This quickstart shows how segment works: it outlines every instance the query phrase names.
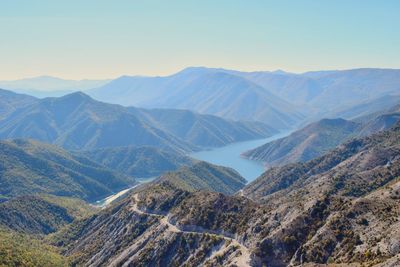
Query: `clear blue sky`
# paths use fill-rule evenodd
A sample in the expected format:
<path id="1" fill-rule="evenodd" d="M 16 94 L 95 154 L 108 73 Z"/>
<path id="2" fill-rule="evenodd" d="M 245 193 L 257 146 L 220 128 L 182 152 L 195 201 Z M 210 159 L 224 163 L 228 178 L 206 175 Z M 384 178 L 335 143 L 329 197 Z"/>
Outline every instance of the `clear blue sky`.
<path id="1" fill-rule="evenodd" d="M 243 70 L 269 70 L 282 69 L 295 72 L 325 69 L 344 69 L 362 67 L 400 68 L 400 0 L 277 0 L 273 1 L 239 0 L 151 0 L 133 1 L 111 0 L 70 0 L 66 1 L 48 0 L 0 0 L 0 80 L 45 75 L 50 75 L 68 78 L 113 78 L 124 74 L 161 75 L 172 73 L 188 66 L 222 67 Z"/>

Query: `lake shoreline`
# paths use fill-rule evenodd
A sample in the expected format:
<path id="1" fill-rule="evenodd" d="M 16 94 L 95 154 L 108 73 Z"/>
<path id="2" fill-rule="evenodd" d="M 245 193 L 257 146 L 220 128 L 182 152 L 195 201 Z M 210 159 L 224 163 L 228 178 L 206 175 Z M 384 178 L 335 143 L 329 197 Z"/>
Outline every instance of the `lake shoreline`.
<path id="1" fill-rule="evenodd" d="M 251 182 L 259 176 L 266 170 L 266 166 L 261 162 L 248 159 L 242 156 L 243 153 L 254 148 L 287 136 L 295 130 L 293 129 L 284 131 L 269 137 L 265 138 L 241 142 L 236 142 L 222 147 L 204 150 L 188 154 L 191 157 L 198 160 L 202 160 L 210 163 L 226 167 L 229 167 L 239 172 L 247 181 L 247 183 Z"/>
<path id="2" fill-rule="evenodd" d="M 254 180 L 266 170 L 266 166 L 261 162 L 248 159 L 241 155 L 248 150 L 255 148 L 268 142 L 270 142 L 286 136 L 293 132 L 293 130 L 288 130 L 290 131 L 281 132 L 275 135 L 266 138 L 240 142 L 236 142 L 222 147 L 208 149 L 191 153 L 187 155 L 198 160 L 202 160 L 214 164 L 226 167 L 229 167 L 239 172 L 246 180 L 248 184 Z M 130 191 L 138 186 L 152 181 L 158 177 L 150 177 L 148 178 L 138 178 L 136 179 L 138 183 L 133 186 L 123 189 L 91 204 L 99 208 L 105 208 L 113 202 L 126 194 Z"/>

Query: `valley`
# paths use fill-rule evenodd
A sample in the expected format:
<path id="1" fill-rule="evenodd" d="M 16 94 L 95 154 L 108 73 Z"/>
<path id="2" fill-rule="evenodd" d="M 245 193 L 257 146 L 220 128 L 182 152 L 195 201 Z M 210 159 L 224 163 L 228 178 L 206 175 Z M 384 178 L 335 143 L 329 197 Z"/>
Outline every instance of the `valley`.
<path id="1" fill-rule="evenodd" d="M 276 134 L 268 138 L 249 141 L 241 142 L 234 143 L 223 147 L 202 151 L 197 152 L 189 154 L 192 157 L 196 159 L 206 161 L 215 164 L 232 168 L 239 172 L 248 182 L 252 181 L 265 171 L 265 168 L 263 164 L 259 162 L 246 159 L 242 155 L 242 153 L 255 148 L 260 145 L 288 136 L 293 130 L 287 130 L 280 133 Z"/>
<path id="2" fill-rule="evenodd" d="M 258 162 L 249 160 L 243 157 L 242 153 L 254 148 L 265 143 L 271 142 L 277 139 L 287 137 L 293 130 L 289 130 L 272 136 L 268 138 L 235 143 L 225 146 L 208 150 L 201 151 L 189 154 L 189 156 L 195 159 L 209 162 L 214 164 L 231 168 L 235 170 L 250 183 L 265 171 L 263 164 Z M 120 191 L 94 203 L 95 206 L 103 207 L 108 205 L 118 198 L 128 193 L 132 189 L 137 186 L 134 186 Z M 143 183 L 150 182 L 157 177 L 143 180 L 137 178 L 138 182 Z"/>
<path id="3" fill-rule="evenodd" d="M 145 107 L 125 106 L 98 101 L 82 91 L 55 97 L 38 98 L 5 90 L 0 91 L 0 244 L 0 265 L 20 267 L 22 260 L 33 266 L 257 266 L 329 266 L 333 264 L 382 267 L 400 265 L 399 220 L 399 143 L 400 123 L 399 102 L 393 82 L 387 82 L 386 90 L 371 100 L 366 96 L 347 101 L 346 107 L 337 106 L 337 110 L 316 109 L 331 93 L 329 87 L 339 83 L 354 83 L 353 76 L 374 74 L 376 83 L 391 78 L 397 71 L 361 70 L 329 73 L 327 77 L 320 73 L 306 73 L 300 77 L 285 73 L 245 73 L 221 69 L 191 68 L 163 80 L 159 89 L 166 90 L 172 85 L 184 84 L 165 99 L 147 99 Z M 255 109 L 230 106 L 226 113 L 216 100 L 204 110 L 208 94 L 215 95 L 229 91 L 228 102 L 234 99 L 242 105 L 251 105 L 254 99 L 261 98 Z M 294 89 L 283 85 L 303 82 L 307 87 L 300 102 L 289 101 Z M 191 104 L 198 103 L 193 110 L 175 108 L 176 94 L 193 97 Z M 287 93 L 275 91 L 279 97 L 261 91 L 277 83 L 286 89 Z M 194 94 L 203 83 L 210 84 L 210 91 Z M 105 84 L 103 89 L 121 83 L 119 79 Z M 46 251 L 41 254 L 32 252 L 32 245 Z M 309 87 L 322 78 L 319 89 Z M 233 120 L 239 111 L 243 112 L 242 120 Z M 5 251 L 12 251 L 12 257 L 5 257 Z M 264 101 L 271 102 L 264 110 Z M 304 104 L 311 95 L 314 100 Z M 20 242 L 9 242 L 16 237 Z M 189 78 L 189 84 L 180 80 Z"/>
<path id="4" fill-rule="evenodd" d="M 400 0 L 368 1 L 347 0 L 335 1 L 298 0 L 264 1 L 185 1 L 24 0 L 0 2 L 0 267 L 400 267 Z"/>

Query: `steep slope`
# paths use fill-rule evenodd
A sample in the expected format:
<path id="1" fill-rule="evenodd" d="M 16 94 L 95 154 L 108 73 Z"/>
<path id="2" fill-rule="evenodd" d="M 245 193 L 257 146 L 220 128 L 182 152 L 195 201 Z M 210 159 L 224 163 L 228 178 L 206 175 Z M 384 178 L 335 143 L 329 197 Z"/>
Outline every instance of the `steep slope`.
<path id="1" fill-rule="evenodd" d="M 172 185 L 176 188 L 191 192 L 201 190 L 219 192 L 226 194 L 232 194 L 243 188 L 247 181 L 235 171 L 229 168 L 219 166 L 204 162 L 198 162 L 188 167 L 183 167 L 173 172 L 169 172 L 162 175 L 157 182 L 165 183 L 166 182 Z"/>
<path id="2" fill-rule="evenodd" d="M 75 150 L 128 146 L 151 146 L 174 151 L 185 152 L 195 150 L 197 146 L 212 147 L 221 146 L 233 142 L 267 137 L 277 132 L 263 123 L 249 122 L 235 122 L 226 120 L 213 116 L 201 115 L 186 111 L 168 110 L 148 110 L 133 108 L 125 108 L 121 106 L 99 102 L 82 93 L 74 93 L 58 98 L 47 98 L 16 110 L 0 122 L 0 138 L 31 138 L 59 145 L 65 148 Z"/>
<path id="3" fill-rule="evenodd" d="M 155 177 L 166 171 L 172 171 L 177 169 L 182 166 L 188 166 L 193 164 L 194 160 L 176 151 L 167 151 L 151 147 L 117 147 L 115 148 L 107 148 L 85 151 L 79 152 L 83 155 L 100 164 L 124 174 L 139 178 Z"/>
<path id="4" fill-rule="evenodd" d="M 211 265 L 244 266 L 251 260 L 249 251 L 228 232 L 222 233 L 218 228 L 225 225 L 228 230 L 233 222 L 237 227 L 247 219 L 254 207 L 250 202 L 242 198 L 234 198 L 228 202 L 231 198 L 219 193 L 198 191 L 192 194 L 175 187 L 168 182 L 161 182 L 148 185 L 119 202 L 88 219 L 76 222 L 53 237 L 54 244 L 61 245 L 65 248 L 64 254 L 70 256 L 76 264 L 87 266 L 92 264 L 98 266 L 116 266 L 120 265 L 149 266 L 157 265 L 162 266 L 198 266 Z M 192 225 L 186 225 L 182 222 L 191 218 L 196 218 L 204 223 L 205 227 L 214 220 L 206 218 L 207 213 L 212 213 L 214 208 L 218 222 L 210 230 Z M 201 207 L 200 203 L 205 203 L 205 210 Z M 173 210 L 177 206 L 177 212 L 175 217 Z M 192 209 L 195 202 L 198 210 Z M 240 217 L 241 212 L 248 215 Z M 205 216 L 199 216 L 202 212 Z"/>
<path id="5" fill-rule="evenodd" d="M 0 227 L 31 234 L 46 234 L 51 233 L 70 223 L 75 219 L 84 217 L 94 213 L 95 209 L 87 204 L 83 201 L 76 199 L 62 197 L 48 196 L 21 196 L 2 203 L 0 203 Z"/>
<path id="6" fill-rule="evenodd" d="M 281 72 L 244 72 L 230 71 L 230 72 L 245 78 L 267 89 L 281 98 L 291 103 L 299 104 L 308 107 L 312 111 L 321 114 L 325 117 L 339 117 L 347 119 L 352 119 L 356 116 L 360 116 L 365 112 L 372 112 L 383 108 L 394 102 L 393 96 L 398 99 L 400 91 L 400 70 L 396 69 L 383 69 L 365 68 L 337 71 L 325 71 L 309 72 L 301 74 L 296 74 Z"/>
<path id="7" fill-rule="evenodd" d="M 399 253 L 399 241 L 398 222 L 395 218 L 399 216 L 399 186 L 400 164 L 399 160 L 400 150 L 399 136 L 400 132 L 400 125 L 396 125 L 393 129 L 364 138 L 351 140 L 323 156 L 305 163 L 298 163 L 270 169 L 258 179 L 243 190 L 244 195 L 266 205 L 270 210 L 271 218 L 260 218 L 262 232 L 257 234 L 263 241 L 260 245 L 260 256 L 279 267 L 287 264 L 298 265 L 305 262 L 324 263 L 362 263 L 375 264 L 387 261 L 396 261 L 395 255 Z"/>
<path id="8" fill-rule="evenodd" d="M 367 136 L 377 132 L 391 128 L 394 125 L 399 121 L 400 121 L 400 112 L 395 112 L 397 113 L 389 113 L 380 115 L 370 120 L 366 123 L 358 134 L 360 136 Z"/>
<path id="9" fill-rule="evenodd" d="M 151 125 L 146 124 L 139 118 L 130 113 L 124 108 L 120 106 L 98 102 L 83 93 L 75 93 L 59 98 L 47 98 L 24 108 L 19 109 L 0 122 L 0 138 L 33 138 L 38 140 L 56 144 L 64 147 L 68 149 L 87 149 L 114 146 L 137 145 L 150 145 L 164 147 L 175 147 L 178 149 L 189 150 L 191 147 L 183 142 L 155 127 Z"/>
<path id="10" fill-rule="evenodd" d="M 396 69 L 380 69 L 367 68 L 363 69 L 358 69 L 338 71 L 322 73 L 313 77 L 322 88 L 323 92 L 314 98 L 309 103 L 313 106 L 318 106 L 322 107 L 326 110 L 330 110 L 352 105 L 371 99 L 390 94 L 399 94 L 400 86 L 400 70 Z M 305 73 L 304 76 L 311 77 L 313 73 Z"/>
<path id="11" fill-rule="evenodd" d="M 321 262 L 339 262 L 358 261 L 374 263 L 378 263 L 378 266 L 396 266 L 400 264 L 400 258 L 398 256 L 390 257 L 399 252 L 398 246 L 399 230 L 400 224 L 398 218 L 400 211 L 399 207 L 400 185 L 400 181 L 398 180 L 388 185 L 355 200 L 348 200 L 343 203 L 346 207 L 334 212 L 327 218 L 327 222 L 319 230 L 315 236 L 304 244 L 292 262 L 299 262 L 301 256 L 304 261 Z M 338 244 L 335 248 L 334 244 Z"/>
<path id="12" fill-rule="evenodd" d="M 97 99 L 125 105 L 132 105 L 149 108 L 172 108 L 187 109 L 202 113 L 211 114 L 235 120 L 257 120 L 268 124 L 275 128 L 288 128 L 303 118 L 302 114 L 295 107 L 252 82 L 236 75 L 231 74 L 219 69 L 195 68 L 188 68 L 174 75 L 163 77 L 122 77 L 111 82 L 102 87 L 87 92 Z"/>
<path id="13" fill-rule="evenodd" d="M 280 165 L 293 162 L 303 162 L 312 159 L 321 155 L 333 148 L 347 139 L 356 136 L 361 126 L 360 124 L 342 119 L 324 119 L 314 123 L 313 123 L 295 132 L 288 136 L 266 144 L 244 153 L 243 155 L 248 158 L 251 159 L 264 162 L 269 166 Z"/>
<path id="14" fill-rule="evenodd" d="M 33 97 L 21 94 L 17 94 L 10 91 L 0 89 L 0 120 L 7 116 L 17 109 L 25 106 L 35 102 L 36 101 L 38 101 Z"/>
<path id="15" fill-rule="evenodd" d="M 259 71 L 257 72 L 234 72 L 235 74 L 245 78 L 265 88 L 274 94 L 287 101 L 294 104 L 298 105 L 302 105 L 306 104 L 321 93 L 324 92 L 318 82 L 311 78 L 300 75 L 290 73 L 282 72 L 273 72 Z"/>
<path id="16" fill-rule="evenodd" d="M 400 233 L 398 229 L 400 182 L 400 124 L 392 129 L 364 138 L 354 139 L 321 157 L 305 163 L 298 163 L 270 169 L 261 177 L 234 196 L 227 196 L 220 193 L 200 191 L 191 192 L 162 181 L 137 188 L 128 197 L 87 219 L 77 222 L 54 236 L 53 243 L 64 246 L 64 254 L 72 257 L 75 263 L 82 265 L 111 266 L 125 265 L 144 266 L 160 265 L 165 266 L 264 266 L 290 266 L 323 264 L 327 263 L 365 265 L 392 263 L 396 266 L 400 261 L 395 257 L 400 251 Z"/>
<path id="17" fill-rule="evenodd" d="M 119 190 L 135 183 L 134 178 L 116 173 L 106 168 L 83 157 L 78 157 L 58 147 L 33 141 L 22 140 L 0 141 L 0 196 L 3 198 L 40 193 L 47 193 L 60 196 L 71 196 L 92 201 L 110 194 L 115 190 Z"/>
<path id="18" fill-rule="evenodd" d="M 89 90 L 89 94 L 98 99 L 124 105 L 134 105 L 142 107 L 161 108 L 184 108 L 234 119 L 251 120 L 258 120 L 266 123 L 276 128 L 289 127 L 303 119 L 297 108 L 292 105 L 302 105 L 301 113 L 327 117 L 338 117 L 351 118 L 337 114 L 337 112 L 351 114 L 381 105 L 380 102 L 370 105 L 365 102 L 393 95 L 399 96 L 400 70 L 394 69 L 357 69 L 337 71 L 323 71 L 298 74 L 282 72 L 243 72 L 231 70 L 206 68 L 189 68 L 170 76 L 162 77 L 121 77 L 97 89 Z M 361 105 L 357 108 L 352 109 L 356 105 Z"/>
<path id="19" fill-rule="evenodd" d="M 379 110 L 393 103 L 393 96 L 398 99 L 400 91 L 400 70 L 396 69 L 383 69 L 366 68 L 362 69 L 355 69 L 336 71 L 323 71 L 309 72 L 301 74 L 296 74 L 279 71 L 275 72 L 257 71 L 259 72 L 244 72 L 225 70 L 227 72 L 244 78 L 257 84 L 283 99 L 291 103 L 302 105 L 317 113 L 324 114 L 324 117 L 339 117 L 347 119 L 354 118 L 355 113 L 370 112 L 374 109 Z M 335 114 L 328 114 L 333 111 Z"/>
<path id="20" fill-rule="evenodd" d="M 332 117 L 339 117 L 359 121 L 359 118 L 368 118 L 370 119 L 384 113 L 390 113 L 396 111 L 394 107 L 400 103 L 400 95 L 386 95 L 372 100 L 366 101 L 362 103 L 343 110 L 340 110 L 329 116 Z"/>
<path id="21" fill-rule="evenodd" d="M 216 147 L 225 145 L 234 142 L 238 142 L 253 139 L 258 139 L 274 135 L 278 131 L 263 123 L 255 122 L 246 122 L 226 120 L 216 116 L 208 115 L 202 115 L 186 110 L 164 109 L 151 109 L 147 110 L 143 109 L 138 110 L 130 107 L 131 112 L 139 113 L 142 117 L 146 118 L 148 122 L 157 125 L 162 129 L 192 144 L 203 147 Z"/>

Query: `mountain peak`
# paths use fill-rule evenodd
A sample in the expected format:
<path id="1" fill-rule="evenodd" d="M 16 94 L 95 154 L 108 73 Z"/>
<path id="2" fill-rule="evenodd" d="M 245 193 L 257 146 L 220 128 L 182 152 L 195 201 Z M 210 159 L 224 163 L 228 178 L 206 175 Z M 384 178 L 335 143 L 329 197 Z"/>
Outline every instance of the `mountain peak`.
<path id="1" fill-rule="evenodd" d="M 83 99 L 93 99 L 88 95 L 86 94 L 81 91 L 77 91 L 72 93 L 71 93 L 64 96 L 60 97 L 60 99 L 70 98 Z"/>
<path id="2" fill-rule="evenodd" d="M 188 67 L 183 69 L 175 74 L 171 75 L 174 76 L 174 75 L 187 74 L 192 74 L 196 73 L 196 74 L 209 72 L 212 71 L 216 70 L 216 69 L 204 67 L 202 66 L 191 66 L 193 67 Z"/>
<path id="3" fill-rule="evenodd" d="M 80 103 L 87 102 L 95 101 L 88 95 L 80 91 L 77 91 L 63 96 L 58 98 L 49 98 L 58 102 L 68 102 L 72 104 L 76 104 Z"/>
<path id="4" fill-rule="evenodd" d="M 274 74 L 278 74 L 287 75 L 292 73 L 290 73 L 280 69 L 276 70 L 271 72 Z"/>

